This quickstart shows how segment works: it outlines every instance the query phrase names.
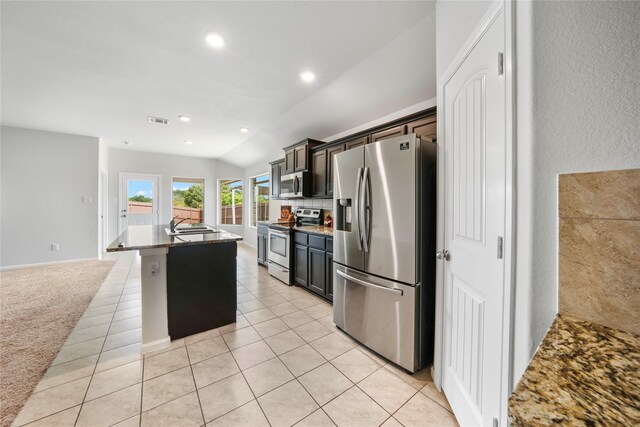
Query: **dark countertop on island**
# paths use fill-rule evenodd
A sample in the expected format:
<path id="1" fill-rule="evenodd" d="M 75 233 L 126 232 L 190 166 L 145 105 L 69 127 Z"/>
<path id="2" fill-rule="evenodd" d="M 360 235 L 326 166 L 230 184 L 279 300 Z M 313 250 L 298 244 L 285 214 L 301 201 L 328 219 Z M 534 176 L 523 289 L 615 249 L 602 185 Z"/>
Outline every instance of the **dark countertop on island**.
<path id="1" fill-rule="evenodd" d="M 509 400 L 509 418 L 513 426 L 573 425 L 585 426 L 640 425 L 640 336 L 596 324 L 558 315 Z"/>
<path id="2" fill-rule="evenodd" d="M 106 252 L 126 251 L 155 248 L 193 245 L 212 244 L 238 241 L 243 240 L 241 236 L 224 231 L 217 233 L 194 234 L 190 235 L 170 236 L 166 233 L 165 229 L 169 227 L 168 223 L 161 225 L 144 225 L 130 226 L 107 247 Z M 123 246 L 119 246 L 122 242 Z"/>

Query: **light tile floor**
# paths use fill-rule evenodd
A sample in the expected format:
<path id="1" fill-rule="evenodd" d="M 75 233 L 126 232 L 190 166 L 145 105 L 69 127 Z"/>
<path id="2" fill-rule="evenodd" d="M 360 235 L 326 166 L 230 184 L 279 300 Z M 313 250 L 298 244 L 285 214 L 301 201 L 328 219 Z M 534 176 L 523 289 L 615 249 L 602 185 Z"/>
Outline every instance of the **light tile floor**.
<path id="1" fill-rule="evenodd" d="M 332 321 L 332 309 L 327 302 L 303 289 L 287 286 L 269 276 L 266 269 L 257 265 L 255 250 L 240 243 L 238 250 L 238 314 L 236 323 L 172 342 L 170 348 L 140 357 L 140 258 L 134 253 L 109 254 L 115 265 L 14 423 L 15 426 L 204 426 L 381 426 L 457 426 L 444 395 L 437 391 L 426 369 L 414 375 L 410 375 L 366 349 L 337 329 Z"/>

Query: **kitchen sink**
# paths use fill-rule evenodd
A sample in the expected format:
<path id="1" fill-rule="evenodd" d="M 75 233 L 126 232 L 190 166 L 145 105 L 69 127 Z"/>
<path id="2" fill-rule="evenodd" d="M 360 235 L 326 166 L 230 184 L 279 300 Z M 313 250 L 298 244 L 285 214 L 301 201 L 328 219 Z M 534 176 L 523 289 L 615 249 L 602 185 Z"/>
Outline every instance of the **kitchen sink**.
<path id="1" fill-rule="evenodd" d="M 165 228 L 166 233 L 170 236 L 190 235 L 197 234 L 201 234 L 218 233 L 222 231 L 213 227 L 205 226 L 191 226 L 187 227 L 177 227 L 173 233 L 169 228 Z"/>

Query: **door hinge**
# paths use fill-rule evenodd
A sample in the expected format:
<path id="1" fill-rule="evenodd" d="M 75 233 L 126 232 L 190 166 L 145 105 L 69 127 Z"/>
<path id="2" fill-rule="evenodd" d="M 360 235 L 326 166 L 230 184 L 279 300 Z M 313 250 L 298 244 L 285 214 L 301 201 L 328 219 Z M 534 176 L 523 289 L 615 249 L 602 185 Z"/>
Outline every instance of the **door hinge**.
<path id="1" fill-rule="evenodd" d="M 499 52 L 498 55 L 498 75 L 503 75 L 504 73 L 504 57 L 503 52 Z"/>
<path id="2" fill-rule="evenodd" d="M 503 238 L 502 236 L 498 236 L 497 241 L 497 259 L 503 259 Z"/>
<path id="3" fill-rule="evenodd" d="M 499 426 L 499 422 L 497 418 L 493 418 L 493 427 L 497 427 Z"/>

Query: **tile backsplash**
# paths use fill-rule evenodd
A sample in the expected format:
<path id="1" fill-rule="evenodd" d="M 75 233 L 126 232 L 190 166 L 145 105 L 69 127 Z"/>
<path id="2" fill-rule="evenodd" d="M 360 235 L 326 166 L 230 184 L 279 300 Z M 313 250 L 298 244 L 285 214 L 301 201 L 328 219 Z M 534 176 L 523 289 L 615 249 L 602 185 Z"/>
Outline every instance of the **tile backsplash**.
<path id="1" fill-rule="evenodd" d="M 559 291 L 559 313 L 569 315 L 635 334 L 640 333 L 640 169 L 559 175 L 559 257 L 560 282 Z"/>
<path id="2" fill-rule="evenodd" d="M 315 199 L 307 198 L 305 199 L 275 200 L 270 204 L 273 206 L 277 206 L 277 214 L 273 214 L 270 216 L 270 220 L 276 220 L 280 212 L 280 205 L 290 205 L 293 210 L 299 207 L 314 208 L 318 208 L 322 209 L 325 216 L 328 214 L 332 215 L 333 203 L 333 199 Z"/>

